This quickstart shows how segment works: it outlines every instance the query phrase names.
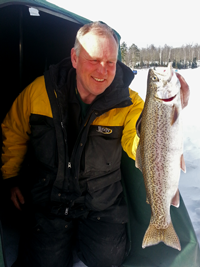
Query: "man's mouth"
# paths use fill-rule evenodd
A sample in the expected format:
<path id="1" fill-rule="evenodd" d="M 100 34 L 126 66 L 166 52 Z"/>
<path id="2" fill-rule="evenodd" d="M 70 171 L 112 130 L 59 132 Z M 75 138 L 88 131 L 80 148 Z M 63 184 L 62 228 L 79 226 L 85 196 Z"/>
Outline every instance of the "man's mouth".
<path id="1" fill-rule="evenodd" d="M 95 81 L 100 82 L 102 82 L 106 79 L 101 79 L 93 77 Z"/>

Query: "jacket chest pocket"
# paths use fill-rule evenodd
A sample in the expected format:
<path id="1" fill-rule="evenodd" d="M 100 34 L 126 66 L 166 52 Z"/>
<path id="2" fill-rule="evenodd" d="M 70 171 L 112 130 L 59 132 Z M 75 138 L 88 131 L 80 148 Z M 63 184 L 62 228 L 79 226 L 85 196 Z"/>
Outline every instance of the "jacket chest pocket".
<path id="1" fill-rule="evenodd" d="M 31 150 L 34 155 L 34 156 L 38 161 L 50 166 L 54 167 L 57 166 L 57 148 L 56 137 L 55 128 L 53 123 L 53 119 L 51 118 L 40 115 L 36 115 L 32 114 L 30 118 L 31 131 L 30 140 Z"/>
<path id="2" fill-rule="evenodd" d="M 93 172 L 98 176 L 98 173 L 110 172 L 119 168 L 121 163 L 121 156 L 122 152 L 121 141 L 123 127 L 117 126 L 119 127 L 107 127 L 91 125 L 90 129 L 87 142 L 85 148 L 85 159 L 84 157 L 85 164 L 84 173 Z"/>

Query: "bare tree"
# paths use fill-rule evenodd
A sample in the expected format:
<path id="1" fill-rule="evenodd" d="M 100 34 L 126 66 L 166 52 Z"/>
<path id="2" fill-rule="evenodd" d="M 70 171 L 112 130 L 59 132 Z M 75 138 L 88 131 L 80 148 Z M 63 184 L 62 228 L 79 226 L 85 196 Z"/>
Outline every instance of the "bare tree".
<path id="1" fill-rule="evenodd" d="M 166 66 L 169 62 L 173 62 L 173 66 L 176 68 L 182 68 L 193 67 L 197 66 L 197 60 L 200 60 L 200 45 L 198 44 L 193 45 L 189 44 L 183 45 L 182 47 L 178 47 L 174 48 L 165 44 L 164 47 L 155 47 L 153 44 L 144 48 L 139 49 L 134 43 L 128 48 L 126 44 L 127 43 L 123 43 L 121 47 L 123 57 L 122 55 L 123 62 L 131 68 L 138 67 L 162 66 Z"/>

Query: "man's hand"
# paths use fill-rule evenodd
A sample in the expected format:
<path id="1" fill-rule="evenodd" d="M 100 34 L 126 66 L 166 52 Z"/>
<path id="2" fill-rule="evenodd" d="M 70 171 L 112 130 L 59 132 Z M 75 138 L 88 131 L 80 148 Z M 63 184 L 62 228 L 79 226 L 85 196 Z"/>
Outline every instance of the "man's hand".
<path id="1" fill-rule="evenodd" d="M 180 94 L 181 100 L 182 108 L 185 108 L 188 104 L 190 93 L 189 87 L 184 78 L 178 73 L 176 73 L 177 76 L 180 82 L 181 86 Z"/>
<path id="2" fill-rule="evenodd" d="M 20 204 L 24 204 L 25 203 L 24 198 L 19 188 L 17 187 L 13 187 L 13 189 L 12 187 L 10 191 L 11 193 L 11 199 L 14 205 L 17 209 L 21 210 Z"/>

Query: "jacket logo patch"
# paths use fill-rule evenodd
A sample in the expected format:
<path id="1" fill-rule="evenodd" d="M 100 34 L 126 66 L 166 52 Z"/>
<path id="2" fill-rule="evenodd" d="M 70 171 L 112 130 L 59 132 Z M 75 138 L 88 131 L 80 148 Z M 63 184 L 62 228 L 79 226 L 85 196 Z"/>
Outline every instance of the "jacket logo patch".
<path id="1" fill-rule="evenodd" d="M 106 127 L 98 126 L 98 128 L 97 132 L 99 132 L 105 134 L 111 134 L 112 133 L 112 129 L 110 129 Z"/>

